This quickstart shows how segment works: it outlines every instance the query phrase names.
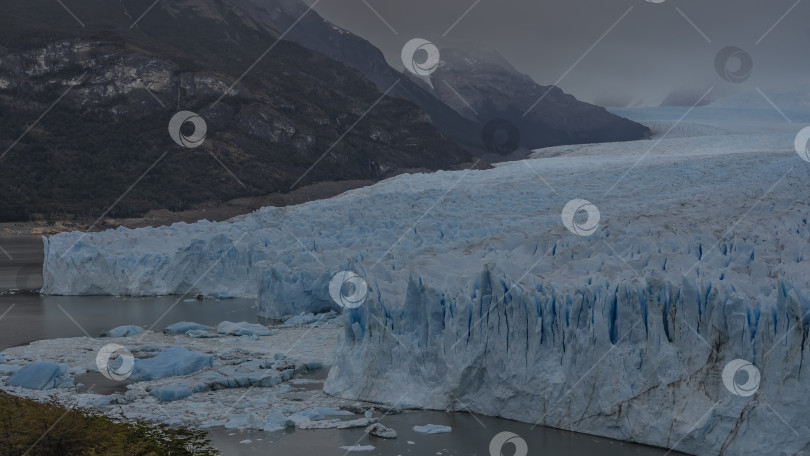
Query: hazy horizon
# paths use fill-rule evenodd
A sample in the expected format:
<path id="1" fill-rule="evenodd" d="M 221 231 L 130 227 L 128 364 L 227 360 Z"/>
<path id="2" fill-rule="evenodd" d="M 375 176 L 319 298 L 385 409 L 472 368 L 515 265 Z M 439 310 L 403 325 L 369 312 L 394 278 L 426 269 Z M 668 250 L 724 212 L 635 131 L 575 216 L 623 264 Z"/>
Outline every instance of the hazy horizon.
<path id="1" fill-rule="evenodd" d="M 802 57 L 803 46 L 810 44 L 810 26 L 802 19 L 810 13 L 810 5 L 792 0 L 776 0 L 766 3 L 754 0 L 722 0 L 707 4 L 698 0 L 665 1 L 621 0 L 610 2 L 583 0 L 539 4 L 525 0 L 509 0 L 498 2 L 483 0 L 446 0 L 440 3 L 417 0 L 408 3 L 376 0 L 319 1 L 314 9 L 328 20 L 368 40 L 381 49 L 390 63 L 397 67 L 402 45 L 415 36 L 429 40 L 440 46 L 466 47 L 468 43 L 495 49 L 508 59 L 514 67 L 543 85 L 557 84 L 582 100 L 593 102 L 605 98 L 632 101 L 655 106 L 674 90 L 713 87 L 722 91 L 795 85 L 810 75 L 810 61 Z M 728 46 L 737 46 L 751 55 L 755 66 L 750 78 L 742 84 L 729 83 L 719 77 L 713 64 L 717 53 Z"/>

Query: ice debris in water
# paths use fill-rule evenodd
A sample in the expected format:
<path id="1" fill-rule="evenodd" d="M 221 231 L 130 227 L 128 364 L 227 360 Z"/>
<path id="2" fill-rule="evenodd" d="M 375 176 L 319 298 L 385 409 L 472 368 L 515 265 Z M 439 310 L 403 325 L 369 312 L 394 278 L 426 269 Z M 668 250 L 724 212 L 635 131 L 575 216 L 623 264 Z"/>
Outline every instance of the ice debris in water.
<path id="1" fill-rule="evenodd" d="M 432 424 L 428 424 L 423 426 L 414 426 L 413 430 L 420 433 L 431 434 L 444 433 L 448 433 L 452 431 L 452 428 L 448 426 L 438 425 Z"/>
<path id="2" fill-rule="evenodd" d="M 170 334 L 182 334 L 192 330 L 207 330 L 212 328 L 208 326 L 193 322 L 182 321 L 175 323 L 168 326 L 164 329 L 164 332 Z"/>

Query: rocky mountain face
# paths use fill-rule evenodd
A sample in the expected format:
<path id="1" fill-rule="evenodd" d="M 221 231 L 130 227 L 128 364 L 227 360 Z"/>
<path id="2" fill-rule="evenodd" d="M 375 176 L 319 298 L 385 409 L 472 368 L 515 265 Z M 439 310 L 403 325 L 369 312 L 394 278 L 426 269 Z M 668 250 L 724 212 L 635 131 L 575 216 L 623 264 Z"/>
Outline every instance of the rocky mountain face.
<path id="1" fill-rule="evenodd" d="M 503 56 L 491 49 L 480 48 L 470 51 L 441 47 L 442 66 L 431 76 L 433 88 L 406 72 L 407 76 L 388 65 L 382 53 L 370 43 L 312 13 L 302 16 L 308 8 L 299 0 L 233 0 L 242 8 L 251 12 L 249 19 L 252 26 L 282 33 L 289 29 L 286 38 L 328 56 L 362 72 L 383 91 L 400 81 L 389 94 L 412 102 L 428 113 L 433 124 L 449 138 L 491 161 L 504 160 L 504 150 L 511 152 L 514 147 L 488 144 L 486 139 L 500 126 L 491 123 L 494 119 L 508 120 L 521 138 L 516 145 L 527 149 L 566 144 L 621 141 L 640 139 L 650 134 L 646 127 L 614 115 L 599 107 L 579 101 L 555 87 L 540 86 L 529 77 L 517 71 Z M 543 98 L 525 117 L 525 112 L 533 103 Z M 508 143 L 510 138 L 494 138 Z M 296 27 L 288 28 L 298 20 Z"/>
<path id="2" fill-rule="evenodd" d="M 301 0 L 230 0 L 230 8 L 247 12 L 240 17 L 249 27 L 264 30 L 276 36 L 280 36 L 345 64 L 361 72 L 382 91 L 390 90 L 388 95 L 412 102 L 425 111 L 434 125 L 447 137 L 463 147 L 476 153 L 483 153 L 487 151 L 481 140 L 482 125 L 475 119 L 468 119 L 458 113 L 428 90 L 388 64 L 382 52 L 368 41 L 325 20 L 314 11 L 307 12 L 309 8 Z M 211 4 L 210 0 L 193 1 L 193 7 L 198 10 L 206 4 Z"/>
<path id="3" fill-rule="evenodd" d="M 442 48 L 441 53 L 441 65 L 430 77 L 435 96 L 469 119 L 485 124 L 495 119 L 502 119 L 512 124 L 519 145 L 529 149 L 568 144 L 624 141 L 643 138 L 651 134 L 645 126 L 612 114 L 603 108 L 580 101 L 555 86 L 540 86 L 528 76 L 519 72 L 494 50 L 482 49 L 471 51 L 448 48 Z"/>
<path id="4" fill-rule="evenodd" d="M 387 97 L 361 73 L 323 55 L 283 39 L 275 44 L 277 34 L 252 23 L 253 12 L 225 0 L 166 0 L 147 12 L 143 2 L 90 0 L 70 5 L 75 18 L 56 3 L 37 0 L 25 2 L 4 2 L 0 24 L 0 220 L 21 220 L 36 213 L 56 216 L 74 214 L 96 217 L 111 206 L 108 216 L 129 216 L 160 208 L 180 211 L 199 203 L 280 192 L 315 182 L 358 179 L 377 180 L 411 169 L 452 169 L 472 165 L 472 155 L 440 134 L 422 109 L 404 100 Z M 207 134 L 199 147 L 190 148 L 175 144 L 166 128 L 174 114 L 182 110 L 195 112 L 206 122 Z M 182 135 L 195 133 L 189 124 L 183 124 Z"/>

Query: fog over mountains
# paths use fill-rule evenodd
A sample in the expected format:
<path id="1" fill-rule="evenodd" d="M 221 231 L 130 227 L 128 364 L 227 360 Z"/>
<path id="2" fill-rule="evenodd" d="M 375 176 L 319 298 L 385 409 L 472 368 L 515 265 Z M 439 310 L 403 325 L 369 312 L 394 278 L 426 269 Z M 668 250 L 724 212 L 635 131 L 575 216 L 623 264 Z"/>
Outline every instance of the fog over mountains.
<path id="1" fill-rule="evenodd" d="M 495 47 L 520 71 L 527 74 L 540 84 L 552 84 L 571 69 L 558 86 L 585 101 L 596 102 L 608 94 L 631 103 L 658 104 L 674 90 L 725 84 L 714 71 L 713 61 L 718 50 L 733 44 L 751 53 L 756 65 L 747 85 L 765 87 L 794 84 L 810 74 L 810 61 L 802 56 L 810 38 L 810 27 L 806 19 L 810 13 L 810 4 L 793 0 L 720 0 L 708 2 L 700 0 L 669 0 L 658 3 L 640 0 L 573 0 L 562 2 L 522 0 L 491 1 L 457 0 L 415 0 L 407 2 L 369 0 L 368 4 L 392 27 L 394 32 L 361 0 L 323 1 L 316 3 L 315 10 L 332 22 L 348 28 L 381 48 L 390 62 L 397 62 L 402 44 L 413 36 L 420 36 L 442 46 L 460 47 L 467 43 Z M 571 68 L 615 23 L 613 28 L 578 64 Z M 476 5 L 455 26 L 450 28 L 472 5 Z"/>

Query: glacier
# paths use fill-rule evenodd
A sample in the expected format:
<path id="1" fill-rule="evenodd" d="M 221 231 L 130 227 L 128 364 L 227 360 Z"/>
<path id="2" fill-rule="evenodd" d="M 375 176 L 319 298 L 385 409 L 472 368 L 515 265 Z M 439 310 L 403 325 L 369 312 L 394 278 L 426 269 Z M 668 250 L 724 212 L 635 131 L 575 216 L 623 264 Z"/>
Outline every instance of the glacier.
<path id="1" fill-rule="evenodd" d="M 257 298 L 261 317 L 284 320 L 297 315 L 342 310 L 329 295 L 329 281 L 339 271 L 353 271 L 367 281 L 369 293 L 364 306 L 344 310 L 345 328 L 324 391 L 335 396 L 400 406 L 474 412 L 699 454 L 793 454 L 810 451 L 810 422 L 806 420 L 810 379 L 801 371 L 808 351 L 810 324 L 810 232 L 807 228 L 810 167 L 793 149 L 799 126 L 787 122 L 769 106 L 743 110 L 728 106 L 623 110 L 619 113 L 651 126 L 657 135 L 648 141 L 556 147 L 537 151 L 530 160 L 499 164 L 493 169 L 403 175 L 329 199 L 283 208 L 268 207 L 223 223 L 208 222 L 96 233 L 63 233 L 45 239 L 44 293 L 135 295 L 176 294 Z M 600 223 L 592 236 L 578 236 L 568 231 L 559 217 L 567 202 L 581 197 L 599 209 Z M 753 397 L 736 396 L 723 385 L 723 368 L 734 359 L 749 360 L 761 373 L 761 383 Z M 808 120 L 804 111 L 785 111 L 795 122 Z"/>

